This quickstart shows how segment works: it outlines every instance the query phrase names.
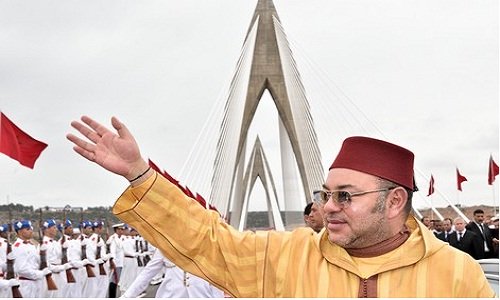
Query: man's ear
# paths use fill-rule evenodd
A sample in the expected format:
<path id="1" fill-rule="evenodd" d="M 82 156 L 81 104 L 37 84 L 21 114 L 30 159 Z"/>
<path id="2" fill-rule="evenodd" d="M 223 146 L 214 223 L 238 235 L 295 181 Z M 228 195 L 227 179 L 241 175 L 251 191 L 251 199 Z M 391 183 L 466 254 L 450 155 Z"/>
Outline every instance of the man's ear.
<path id="1" fill-rule="evenodd" d="M 386 201 L 387 217 L 390 219 L 401 216 L 404 212 L 406 204 L 408 200 L 408 194 L 406 190 L 402 187 L 397 187 L 390 192 Z"/>

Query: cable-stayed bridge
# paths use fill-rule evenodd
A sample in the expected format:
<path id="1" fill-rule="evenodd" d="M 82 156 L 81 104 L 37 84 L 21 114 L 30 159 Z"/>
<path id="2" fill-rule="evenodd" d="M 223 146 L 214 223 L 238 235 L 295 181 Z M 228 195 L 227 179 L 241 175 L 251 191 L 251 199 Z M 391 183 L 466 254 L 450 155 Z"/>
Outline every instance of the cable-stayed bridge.
<path id="1" fill-rule="evenodd" d="M 306 95 L 308 87 L 304 85 L 287 36 L 272 1 L 259 0 L 247 32 L 235 70 L 226 95 L 216 103 L 196 144 L 178 178 L 206 197 L 236 228 L 245 229 L 249 210 L 268 210 L 269 226 L 281 230 L 302 222 L 301 213 L 304 206 L 309 201 L 312 190 L 320 188 L 326 174 L 324 169 L 338 149 L 343 138 L 352 135 L 368 135 L 381 138 L 387 138 L 357 105 L 337 86 L 329 82 L 324 83 L 329 93 L 335 97 L 322 99 L 311 106 Z M 322 132 L 335 131 L 335 139 L 318 139 L 318 127 Z M 422 182 L 428 182 L 428 176 L 416 168 L 416 176 Z M 436 189 L 436 193 L 457 210 L 457 214 L 464 217 L 446 196 Z M 416 197 L 432 206 L 423 193 L 417 193 Z M 327 158 L 323 161 L 319 149 L 328 149 Z M 294 47 L 294 51 L 300 51 L 300 47 Z M 331 119 L 336 121 L 332 127 Z M 319 81 L 328 76 L 322 76 Z"/>

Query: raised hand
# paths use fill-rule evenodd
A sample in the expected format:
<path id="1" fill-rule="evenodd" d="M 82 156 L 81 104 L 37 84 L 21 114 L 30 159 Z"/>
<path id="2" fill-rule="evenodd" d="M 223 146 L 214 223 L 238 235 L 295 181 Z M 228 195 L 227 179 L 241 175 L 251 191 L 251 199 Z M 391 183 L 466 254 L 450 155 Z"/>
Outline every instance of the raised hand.
<path id="1" fill-rule="evenodd" d="M 134 138 L 124 124 L 119 121 L 116 117 L 112 117 L 111 123 L 117 133 L 114 133 L 104 126 L 87 116 L 82 116 L 81 120 L 84 124 L 78 121 L 71 122 L 71 126 L 77 130 L 88 139 L 88 142 L 72 134 L 67 134 L 67 139 L 74 143 L 73 149 L 82 156 L 95 163 L 112 172 L 125 177 L 129 180 L 133 179 L 149 168 L 148 164 L 142 159 L 139 148 Z"/>

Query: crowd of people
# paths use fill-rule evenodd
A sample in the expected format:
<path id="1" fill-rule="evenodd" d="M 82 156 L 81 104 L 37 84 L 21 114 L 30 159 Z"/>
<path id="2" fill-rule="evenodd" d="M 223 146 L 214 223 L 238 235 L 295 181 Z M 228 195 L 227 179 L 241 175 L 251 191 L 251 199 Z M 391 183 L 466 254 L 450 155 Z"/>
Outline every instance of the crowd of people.
<path id="1" fill-rule="evenodd" d="M 486 220 L 484 211 L 480 208 L 473 211 L 473 219 L 468 223 L 461 217 L 457 217 L 453 219 L 449 218 L 445 218 L 442 220 L 432 220 L 426 216 L 421 218 L 422 223 L 427 226 L 428 229 L 432 231 L 437 238 L 462 251 L 467 253 L 471 256 L 476 259 L 495 258 L 499 258 L 499 237 L 498 233 L 499 223 L 499 219 L 498 215 Z"/>
<path id="2" fill-rule="evenodd" d="M 143 297 L 149 284 L 160 284 L 155 295 L 162 298 L 223 297 L 223 292 L 202 279 L 183 271 L 165 258 L 147 241 L 142 238 L 135 229 L 122 223 L 112 225 L 113 233 L 107 237 L 102 230 L 105 225 L 102 221 L 84 221 L 74 227 L 70 219 L 60 223 L 48 218 L 41 226 L 42 236 L 38 242 L 33 239 L 33 227 L 30 220 L 21 220 L 0 226 L 0 265 L 2 272 L 0 276 L 0 298 L 11 298 L 21 296 L 25 298 L 88 298 Z M 15 238 L 11 232 L 13 227 L 15 234 Z"/>

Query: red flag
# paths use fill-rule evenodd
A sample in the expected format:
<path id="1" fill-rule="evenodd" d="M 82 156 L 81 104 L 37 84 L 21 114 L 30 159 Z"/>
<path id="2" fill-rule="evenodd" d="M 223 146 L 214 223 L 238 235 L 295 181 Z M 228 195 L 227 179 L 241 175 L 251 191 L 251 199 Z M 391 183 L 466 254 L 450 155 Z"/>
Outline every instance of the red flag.
<path id="1" fill-rule="evenodd" d="M 429 196 L 434 193 L 434 179 L 432 175 L 431 173 L 431 175 L 428 194 L 427 196 Z"/>
<path id="2" fill-rule="evenodd" d="M 489 165 L 488 180 L 488 184 L 491 185 L 492 185 L 495 180 L 495 178 L 499 173 L 499 167 L 494 161 L 492 157 L 492 155 L 490 155 Z"/>
<path id="3" fill-rule="evenodd" d="M 48 145 L 35 139 L 34 139 L 19 128 L 10 120 L 4 114 L 0 112 L 0 151 L 10 157 L 18 161 L 20 164 L 33 169 L 36 161 L 41 153 Z"/>
<path id="4" fill-rule="evenodd" d="M 458 168 L 456 168 L 457 182 L 457 189 L 460 191 L 462 191 L 462 187 L 461 186 L 462 182 L 467 181 L 467 178 L 461 175 Z"/>

